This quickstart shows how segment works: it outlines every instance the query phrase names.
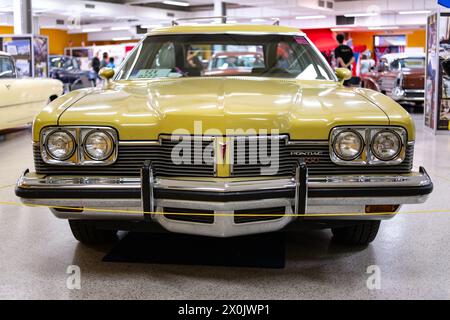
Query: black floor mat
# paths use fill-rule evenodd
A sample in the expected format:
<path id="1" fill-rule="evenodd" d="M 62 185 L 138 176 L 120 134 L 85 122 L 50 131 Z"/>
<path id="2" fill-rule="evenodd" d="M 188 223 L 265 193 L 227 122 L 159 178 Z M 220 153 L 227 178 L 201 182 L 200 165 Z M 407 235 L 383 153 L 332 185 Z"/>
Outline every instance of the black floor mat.
<path id="1" fill-rule="evenodd" d="M 137 263 L 162 264 L 219 266 L 236 267 L 265 268 L 280 269 L 285 267 L 285 239 L 283 233 L 277 233 L 265 234 L 234 238 L 212 238 L 166 233 L 145 233 L 131 232 L 122 239 L 103 259 L 104 262 Z"/>

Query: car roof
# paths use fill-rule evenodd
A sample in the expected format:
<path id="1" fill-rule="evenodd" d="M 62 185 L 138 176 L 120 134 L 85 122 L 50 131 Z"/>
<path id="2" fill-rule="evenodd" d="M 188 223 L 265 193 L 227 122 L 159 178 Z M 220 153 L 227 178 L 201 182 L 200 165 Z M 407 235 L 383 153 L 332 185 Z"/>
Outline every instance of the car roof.
<path id="1" fill-rule="evenodd" d="M 229 33 L 256 34 L 260 33 L 267 34 L 292 34 L 305 35 L 297 28 L 274 25 L 265 25 L 243 24 L 204 24 L 202 25 L 178 25 L 174 26 L 157 28 L 152 30 L 148 35 L 173 34 L 187 34 L 198 33 L 202 34 L 213 33 Z"/>

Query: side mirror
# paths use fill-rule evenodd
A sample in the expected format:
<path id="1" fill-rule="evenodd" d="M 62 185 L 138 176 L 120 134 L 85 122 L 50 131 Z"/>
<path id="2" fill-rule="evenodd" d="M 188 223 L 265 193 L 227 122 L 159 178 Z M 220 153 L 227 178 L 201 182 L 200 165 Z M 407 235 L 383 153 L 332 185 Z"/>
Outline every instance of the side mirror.
<path id="1" fill-rule="evenodd" d="M 342 82 L 352 79 L 352 73 L 349 69 L 345 68 L 337 68 L 335 71 L 336 75 L 341 83 Z"/>
<path id="2" fill-rule="evenodd" d="M 99 76 L 103 79 L 108 81 L 114 77 L 115 73 L 113 69 L 109 68 L 102 68 L 99 72 Z"/>
<path id="3" fill-rule="evenodd" d="M 446 59 L 448 60 L 443 61 L 442 65 L 445 72 L 449 77 L 450 75 L 450 59 Z"/>

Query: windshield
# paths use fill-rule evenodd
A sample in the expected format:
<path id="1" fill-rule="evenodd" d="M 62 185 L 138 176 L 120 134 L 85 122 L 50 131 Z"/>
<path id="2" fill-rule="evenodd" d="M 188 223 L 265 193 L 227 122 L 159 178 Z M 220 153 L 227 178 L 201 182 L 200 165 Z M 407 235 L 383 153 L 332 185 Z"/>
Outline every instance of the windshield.
<path id="1" fill-rule="evenodd" d="M 14 65 L 12 59 L 8 57 L 0 57 L 0 79 L 4 79 L 15 78 L 15 74 Z"/>
<path id="2" fill-rule="evenodd" d="M 400 60 L 401 68 L 411 69 L 415 69 L 424 68 L 425 66 L 425 58 L 406 58 L 408 59 L 404 59 Z"/>
<path id="3" fill-rule="evenodd" d="M 203 34 L 189 35 L 175 35 L 151 36 L 144 40 L 128 59 L 118 74 L 117 79 L 122 80 L 131 80 L 161 78 L 199 77 L 226 76 L 278 77 L 308 80 L 336 80 L 330 68 L 307 41 L 305 37 L 284 35 L 263 35 Z"/>
<path id="4" fill-rule="evenodd" d="M 75 59 L 68 58 L 64 57 L 54 57 L 50 59 L 50 64 L 51 68 L 56 68 L 61 69 L 59 68 L 70 70 L 75 68 L 76 70 L 78 67 L 78 65 Z"/>

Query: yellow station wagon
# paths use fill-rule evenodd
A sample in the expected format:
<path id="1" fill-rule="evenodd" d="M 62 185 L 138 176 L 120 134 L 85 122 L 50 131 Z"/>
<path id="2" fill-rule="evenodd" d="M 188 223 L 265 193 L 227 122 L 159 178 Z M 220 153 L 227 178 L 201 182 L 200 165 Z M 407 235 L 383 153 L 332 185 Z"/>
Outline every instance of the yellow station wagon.
<path id="1" fill-rule="evenodd" d="M 156 226 L 172 232 L 215 237 L 228 237 L 270 232 L 300 225 L 331 228 L 337 242 L 364 245 L 374 240 L 382 220 L 395 216 L 402 204 L 423 203 L 432 191 L 432 181 L 423 168 L 412 172 L 415 135 L 414 123 L 409 114 L 394 101 L 380 93 L 365 89 L 345 88 L 342 83 L 351 76 L 346 68 L 333 71 L 309 39 L 297 29 L 279 26 L 225 25 L 172 26 L 155 29 L 138 44 L 114 75 L 113 70 L 103 69 L 101 75 L 106 79 L 104 88 L 79 90 L 59 98 L 46 107 L 35 119 L 33 131 L 34 172 L 28 170 L 19 178 L 16 193 L 26 205 L 48 205 L 57 217 L 68 219 L 74 236 L 82 242 L 90 244 L 115 238 L 118 230 L 152 230 Z M 209 61 L 219 53 L 223 58 L 220 68 L 213 73 L 208 72 Z M 237 51 L 251 57 L 242 62 L 235 58 Z"/>

